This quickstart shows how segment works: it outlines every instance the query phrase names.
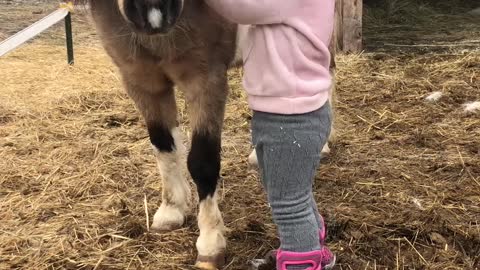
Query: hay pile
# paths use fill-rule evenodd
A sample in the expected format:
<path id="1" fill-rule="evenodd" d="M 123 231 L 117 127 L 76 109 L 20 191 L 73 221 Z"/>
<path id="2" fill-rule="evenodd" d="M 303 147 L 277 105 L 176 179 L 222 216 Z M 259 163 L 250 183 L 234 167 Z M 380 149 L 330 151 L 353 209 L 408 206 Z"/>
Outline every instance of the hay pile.
<path id="1" fill-rule="evenodd" d="M 366 26 L 367 40 L 375 41 L 369 53 L 338 57 L 337 140 L 332 146 L 332 154 L 324 162 L 317 176 L 315 195 L 330 227 L 329 242 L 339 258 L 339 269 L 479 269 L 480 259 L 480 113 L 465 113 L 463 104 L 480 100 L 480 52 L 472 47 L 449 47 L 438 50 L 423 47 L 379 46 L 380 42 L 404 45 L 439 44 L 448 21 L 456 20 L 450 30 L 460 43 L 479 39 L 480 29 L 467 18 L 444 16 L 437 23 L 438 29 L 428 29 L 428 35 L 420 35 L 421 25 L 416 26 L 415 43 L 409 42 L 412 32 L 404 30 L 392 35 L 387 26 Z M 150 221 L 160 202 L 161 185 L 143 121 L 130 100 L 123 92 L 116 70 L 97 43 L 92 42 L 92 31 L 86 26 L 80 26 L 83 36 L 76 44 L 76 66 L 66 66 L 65 50 L 61 39 L 40 39 L 0 60 L 0 233 L 0 269 L 191 269 L 195 251 L 194 242 L 198 234 L 195 216 L 190 216 L 185 228 L 166 234 L 147 233 L 144 201 L 146 197 Z M 250 115 L 240 83 L 240 71 L 232 71 L 230 83 L 232 89 L 228 104 L 224 136 L 222 169 L 223 187 L 221 206 L 229 232 L 229 269 L 245 269 L 245 260 L 261 256 L 278 244 L 257 173 L 248 167 L 247 159 L 250 149 L 249 125 Z M 436 102 L 426 102 L 425 97 L 439 90 L 443 96 Z M 179 94 L 179 115 L 183 123 L 187 122 L 182 98 Z"/>

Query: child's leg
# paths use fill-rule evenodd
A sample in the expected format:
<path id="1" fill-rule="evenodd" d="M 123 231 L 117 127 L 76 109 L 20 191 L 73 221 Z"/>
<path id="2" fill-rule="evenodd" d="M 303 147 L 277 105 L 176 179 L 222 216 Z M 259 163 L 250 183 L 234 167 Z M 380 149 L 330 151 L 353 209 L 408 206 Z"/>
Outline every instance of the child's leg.
<path id="1" fill-rule="evenodd" d="M 316 220 L 318 225 L 318 230 L 322 232 L 323 232 L 323 236 L 325 237 L 326 233 L 326 229 L 324 221 L 319 212 L 317 204 L 312 193 L 311 195 L 312 199 L 311 202 L 311 206 L 315 215 Z M 257 162 L 257 156 L 256 151 L 254 151 L 255 155 L 255 161 L 260 168 L 264 167 L 263 162 L 263 152 L 261 151 L 258 153 L 259 157 Z M 265 185 L 264 179 L 261 168 L 260 171 L 261 176 L 262 174 L 261 180 L 264 187 Z M 326 239 L 320 239 L 320 243 L 321 242 Z M 258 146 L 259 148 L 262 146 Z M 263 164 L 258 164 L 261 163 Z"/>
<path id="2" fill-rule="evenodd" d="M 252 121 L 252 132 L 262 179 L 272 211 L 274 220 L 278 228 L 282 250 L 296 252 L 307 252 L 320 249 L 318 230 L 317 212 L 312 193 L 312 184 L 320 158 L 320 150 L 327 140 L 330 130 L 330 116 L 329 105 L 327 104 L 320 109 L 310 113 L 299 115 L 283 115 L 255 112 Z"/>
<path id="3" fill-rule="evenodd" d="M 312 191 L 311 198 L 311 206 L 315 214 L 316 222 L 317 220 L 318 228 L 319 230 L 323 230 L 323 220 L 321 216 L 320 215 L 316 201 L 314 197 L 313 193 Z"/>

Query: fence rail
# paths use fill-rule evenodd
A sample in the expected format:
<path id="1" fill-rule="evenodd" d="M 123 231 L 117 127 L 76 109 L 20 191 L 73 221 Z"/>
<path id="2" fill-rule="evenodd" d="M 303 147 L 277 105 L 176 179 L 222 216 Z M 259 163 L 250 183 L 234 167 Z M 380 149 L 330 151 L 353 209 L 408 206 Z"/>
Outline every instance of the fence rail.
<path id="1" fill-rule="evenodd" d="M 71 23 L 71 13 L 73 9 L 73 3 L 69 2 L 70 3 L 62 3 L 59 9 L 51 13 L 42 19 L 38 21 L 33 24 L 10 37 L 0 43 L 0 57 L 5 55 L 14 50 L 29 40 L 33 38 L 59 22 L 65 19 L 66 43 L 68 64 L 72 65 L 74 63 L 73 44 L 73 39 Z"/>

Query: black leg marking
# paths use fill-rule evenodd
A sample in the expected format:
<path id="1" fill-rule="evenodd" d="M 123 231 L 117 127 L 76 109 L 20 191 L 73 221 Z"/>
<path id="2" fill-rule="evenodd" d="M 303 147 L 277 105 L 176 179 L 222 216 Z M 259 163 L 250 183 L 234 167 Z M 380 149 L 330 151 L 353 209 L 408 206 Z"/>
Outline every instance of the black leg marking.
<path id="1" fill-rule="evenodd" d="M 204 200 L 208 196 L 214 196 L 219 176 L 220 168 L 220 144 L 221 146 L 220 138 L 217 138 L 208 134 L 202 134 L 194 133 L 192 140 L 192 147 L 188 157 L 188 169 L 193 179 L 196 184 L 200 201 Z"/>
<path id="2" fill-rule="evenodd" d="M 174 138 L 173 137 L 170 130 L 161 125 L 157 124 L 148 124 L 148 130 L 151 143 L 156 147 L 158 151 L 163 152 L 171 152 L 174 150 L 175 146 Z"/>

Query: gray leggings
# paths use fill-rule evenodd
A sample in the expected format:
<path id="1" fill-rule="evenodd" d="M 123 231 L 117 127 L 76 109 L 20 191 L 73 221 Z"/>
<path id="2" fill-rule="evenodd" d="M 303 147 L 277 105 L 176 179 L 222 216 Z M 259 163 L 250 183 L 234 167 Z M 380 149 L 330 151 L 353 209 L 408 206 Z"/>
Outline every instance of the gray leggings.
<path id="1" fill-rule="evenodd" d="M 323 107 L 310 113 L 294 115 L 281 115 L 254 111 L 252 122 L 252 130 L 253 142 L 255 146 L 263 185 L 267 194 L 273 217 L 278 229 L 282 250 L 296 252 L 307 252 L 320 249 L 319 234 L 319 214 L 312 191 L 313 182 L 320 160 L 320 152 L 326 142 L 331 130 L 331 115 L 330 106 L 328 101 Z"/>

